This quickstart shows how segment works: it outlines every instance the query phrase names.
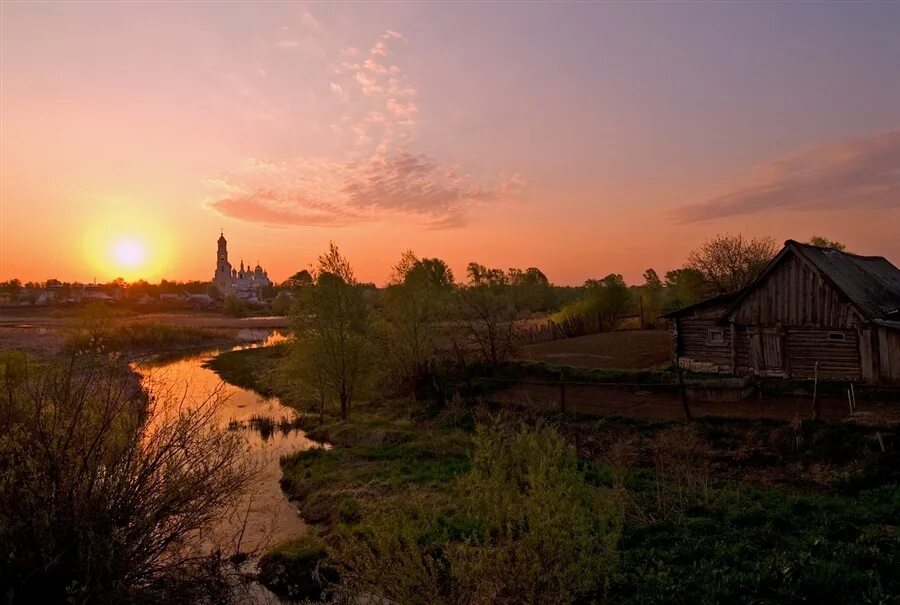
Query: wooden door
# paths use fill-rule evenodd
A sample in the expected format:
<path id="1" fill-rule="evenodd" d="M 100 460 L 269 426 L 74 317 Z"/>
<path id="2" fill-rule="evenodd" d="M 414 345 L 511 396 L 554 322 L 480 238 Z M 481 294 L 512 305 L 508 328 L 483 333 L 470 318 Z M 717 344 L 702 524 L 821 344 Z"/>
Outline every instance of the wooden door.
<path id="1" fill-rule="evenodd" d="M 750 350 L 751 364 L 757 374 L 764 376 L 785 376 L 784 358 L 783 335 L 779 329 L 750 329 Z"/>

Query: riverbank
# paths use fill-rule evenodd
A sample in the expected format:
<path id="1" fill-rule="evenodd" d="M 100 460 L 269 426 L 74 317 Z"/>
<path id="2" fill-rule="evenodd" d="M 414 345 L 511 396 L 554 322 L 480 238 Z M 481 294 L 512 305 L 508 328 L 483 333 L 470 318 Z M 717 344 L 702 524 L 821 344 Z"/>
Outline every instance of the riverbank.
<path id="1" fill-rule="evenodd" d="M 351 541 L 366 533 L 367 522 L 395 511 L 415 508 L 438 524 L 456 522 L 458 482 L 470 470 L 474 425 L 493 416 L 511 424 L 552 425 L 578 453 L 580 468 L 589 482 L 601 489 L 623 484 L 624 528 L 618 545 L 619 564 L 609 583 L 607 597 L 611 602 L 733 601 L 749 598 L 781 602 L 802 599 L 873 603 L 900 597 L 900 579 L 891 571 L 900 565 L 900 533 L 895 523 L 900 516 L 900 462 L 896 427 L 862 426 L 852 423 L 705 418 L 691 423 L 650 421 L 611 416 L 595 419 L 510 411 L 458 400 L 430 413 L 401 401 L 359 402 L 347 423 L 307 415 L 303 424 L 310 437 L 332 443 L 333 450 L 300 452 L 282 459 L 282 487 L 326 541 L 331 556 L 339 556 Z M 247 387 L 287 396 L 296 391 L 280 368 L 287 353 L 286 349 L 244 351 L 219 357 L 219 375 Z M 429 538 L 444 543 L 460 538 L 451 530 Z"/>

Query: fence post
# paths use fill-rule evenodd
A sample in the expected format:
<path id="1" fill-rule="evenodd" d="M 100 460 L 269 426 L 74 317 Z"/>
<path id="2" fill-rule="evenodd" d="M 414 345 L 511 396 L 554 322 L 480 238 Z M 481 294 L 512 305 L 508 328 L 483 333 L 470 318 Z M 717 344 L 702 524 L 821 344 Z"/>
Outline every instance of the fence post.
<path id="1" fill-rule="evenodd" d="M 816 361 L 814 367 L 814 385 L 812 397 L 812 401 L 813 419 L 819 419 L 820 415 L 820 411 L 819 404 L 817 396 L 818 376 L 818 361 Z"/>
<path id="2" fill-rule="evenodd" d="M 680 391 L 685 417 L 687 421 L 692 421 L 692 415 L 687 394 L 683 376 L 683 369 L 679 368 L 678 373 Z"/>
<path id="3" fill-rule="evenodd" d="M 566 410 L 565 385 L 564 378 L 564 373 L 562 369 L 560 371 L 559 380 L 560 402 L 560 412 L 565 414 Z"/>

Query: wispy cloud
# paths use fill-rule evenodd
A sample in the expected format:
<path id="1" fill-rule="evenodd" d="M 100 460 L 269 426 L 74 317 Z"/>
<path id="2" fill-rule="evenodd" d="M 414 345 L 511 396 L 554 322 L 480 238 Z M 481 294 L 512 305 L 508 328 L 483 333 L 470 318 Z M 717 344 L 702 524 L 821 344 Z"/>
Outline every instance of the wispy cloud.
<path id="1" fill-rule="evenodd" d="M 352 47 L 344 48 L 333 68 L 328 90 L 339 102 L 347 104 L 347 112 L 330 126 L 330 131 L 347 142 L 347 152 L 342 159 L 330 159 L 313 157 L 253 160 L 242 167 L 207 182 L 217 193 L 208 206 L 221 214 L 246 221 L 270 225 L 341 225 L 406 216 L 428 228 L 443 229 L 462 226 L 477 207 L 511 198 L 523 186 L 519 175 L 475 176 L 458 165 L 444 165 L 429 155 L 410 150 L 419 122 L 419 106 L 414 101 L 418 93 L 403 70 L 394 62 L 395 46 L 407 43 L 401 34 L 389 30 L 378 37 L 366 53 Z"/>
<path id="2" fill-rule="evenodd" d="M 697 204 L 686 206 L 676 211 L 676 219 L 682 222 L 693 222 L 762 212 L 779 208 L 793 209 L 852 208 L 885 206 L 900 204 L 900 130 L 836 142 L 811 148 L 757 168 L 746 182 L 721 195 Z"/>

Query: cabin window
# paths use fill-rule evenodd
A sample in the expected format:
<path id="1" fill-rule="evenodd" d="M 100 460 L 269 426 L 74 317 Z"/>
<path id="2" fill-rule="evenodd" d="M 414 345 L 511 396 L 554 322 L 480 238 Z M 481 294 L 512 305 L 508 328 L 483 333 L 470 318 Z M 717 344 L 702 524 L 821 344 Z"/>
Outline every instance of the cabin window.
<path id="1" fill-rule="evenodd" d="M 841 332 L 828 332 L 827 337 L 829 341 L 846 341 L 846 335 Z"/>
<path id="2" fill-rule="evenodd" d="M 710 328 L 708 331 L 708 344 L 713 345 L 724 345 L 724 330 L 720 328 Z"/>

